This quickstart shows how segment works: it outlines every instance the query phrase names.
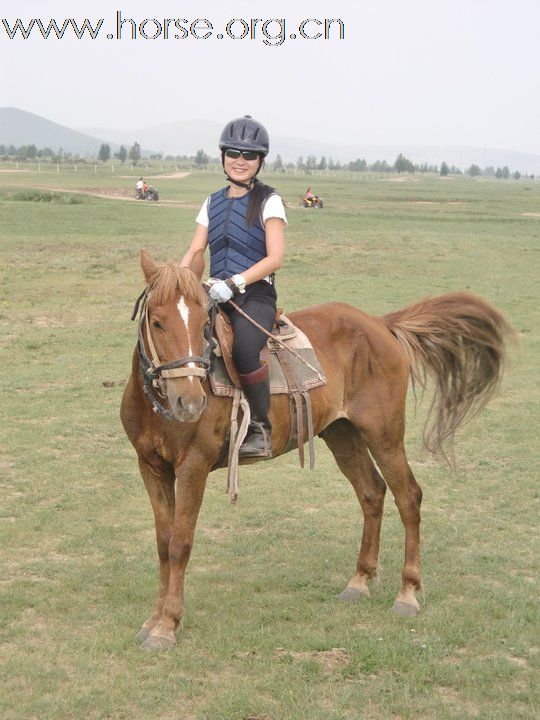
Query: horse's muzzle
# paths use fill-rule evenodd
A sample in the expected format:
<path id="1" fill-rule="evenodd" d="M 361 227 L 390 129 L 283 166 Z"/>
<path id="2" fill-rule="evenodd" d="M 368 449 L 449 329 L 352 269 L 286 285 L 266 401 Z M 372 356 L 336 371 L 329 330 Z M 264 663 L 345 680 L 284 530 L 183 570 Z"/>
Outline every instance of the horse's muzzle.
<path id="1" fill-rule="evenodd" d="M 206 395 L 203 393 L 202 395 L 195 398 L 189 398 L 185 396 L 179 396 L 175 403 L 171 403 L 171 409 L 176 418 L 181 422 L 194 422 L 198 421 L 206 407 L 207 403 Z"/>

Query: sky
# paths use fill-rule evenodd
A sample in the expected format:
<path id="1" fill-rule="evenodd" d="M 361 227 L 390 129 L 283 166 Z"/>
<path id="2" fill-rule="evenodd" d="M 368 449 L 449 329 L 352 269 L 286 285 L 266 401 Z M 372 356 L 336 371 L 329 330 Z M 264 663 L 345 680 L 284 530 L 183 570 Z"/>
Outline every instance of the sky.
<path id="1" fill-rule="evenodd" d="M 247 112 L 263 122 L 271 133 L 346 144 L 467 146 L 501 148 L 540 154 L 540 1 L 534 0 L 310 0 L 305 2 L 261 0 L 157 0 L 151 3 L 138 0 L 47 1 L 3 0 L 0 6 L 0 63 L 4 69 L 0 91 L 0 106 L 15 106 L 70 127 L 99 127 L 126 130 L 190 119 L 207 119 L 222 123 Z M 40 18 L 46 26 L 53 17 L 59 26 L 71 17 L 79 24 L 87 17 L 94 27 L 104 18 L 97 39 L 76 39 L 70 26 L 61 39 L 43 39 L 35 25 L 28 39 L 9 39 L 3 20 L 12 28 L 18 17 L 27 25 L 32 18 Z M 329 38 L 301 39 L 300 22 L 306 35 L 324 32 L 324 18 L 343 21 L 344 37 L 339 39 L 339 23 L 330 24 Z M 120 40 L 116 38 L 118 11 L 124 21 Z M 137 37 L 133 40 L 130 20 L 134 20 Z M 198 19 L 187 39 L 182 37 Z M 165 39 L 165 19 L 171 20 Z"/>

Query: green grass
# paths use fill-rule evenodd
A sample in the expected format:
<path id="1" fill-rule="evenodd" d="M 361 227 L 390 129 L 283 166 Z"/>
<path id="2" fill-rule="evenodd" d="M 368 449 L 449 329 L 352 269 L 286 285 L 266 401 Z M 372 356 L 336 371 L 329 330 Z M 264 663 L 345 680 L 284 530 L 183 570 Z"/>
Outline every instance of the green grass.
<path id="1" fill-rule="evenodd" d="M 278 278 L 279 303 L 289 310 L 332 299 L 350 302 L 378 315 L 426 295 L 467 288 L 491 300 L 509 316 L 523 340 L 499 395 L 482 415 L 458 434 L 456 475 L 418 451 L 426 407 L 410 407 L 407 440 L 410 462 L 424 491 L 422 534 L 424 586 L 421 615 L 409 621 L 388 612 L 399 587 L 404 533 L 391 496 L 385 507 L 381 553 L 382 576 L 370 600 L 352 608 L 335 600 L 354 570 L 362 521 L 357 502 L 323 443 L 318 441 L 316 471 L 300 471 L 295 454 L 242 470 L 239 506 L 227 503 L 224 470 L 211 474 L 187 576 L 186 615 L 177 650 L 161 655 L 142 654 L 133 637 L 152 607 L 156 582 L 156 556 L 152 515 L 132 450 L 119 423 L 118 410 L 136 336 L 129 315 L 142 283 L 137 254 L 143 245 L 158 259 L 179 258 L 190 241 L 197 207 L 207 193 L 221 186 L 221 175 L 201 172 L 179 180 L 155 181 L 166 204 L 103 200 L 67 192 L 87 188 L 133 187 L 131 180 L 79 173 L 73 176 L 39 173 L 0 174 L 0 380 L 1 588 L 2 718 L 52 720 L 73 718 L 239 720 L 326 720 L 330 718 L 532 718 L 538 715 L 537 508 L 538 301 L 537 260 L 540 243 L 540 216 L 540 183 L 411 178 L 402 183 L 376 178 L 268 176 L 288 203 L 287 261 Z M 299 201 L 308 181 L 327 203 L 323 211 L 300 209 Z M 16 197 L 38 192 L 60 197 L 59 201 L 37 202 Z"/>

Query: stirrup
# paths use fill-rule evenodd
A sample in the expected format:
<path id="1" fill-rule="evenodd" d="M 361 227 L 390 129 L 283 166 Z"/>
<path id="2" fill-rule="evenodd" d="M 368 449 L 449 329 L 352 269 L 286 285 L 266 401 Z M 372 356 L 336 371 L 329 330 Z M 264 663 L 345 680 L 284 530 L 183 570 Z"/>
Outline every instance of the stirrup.
<path id="1" fill-rule="evenodd" d="M 263 457 L 272 458 L 271 440 L 270 435 L 261 423 L 256 421 L 252 421 L 246 437 L 239 449 L 238 454 L 239 458 L 252 457 Z"/>

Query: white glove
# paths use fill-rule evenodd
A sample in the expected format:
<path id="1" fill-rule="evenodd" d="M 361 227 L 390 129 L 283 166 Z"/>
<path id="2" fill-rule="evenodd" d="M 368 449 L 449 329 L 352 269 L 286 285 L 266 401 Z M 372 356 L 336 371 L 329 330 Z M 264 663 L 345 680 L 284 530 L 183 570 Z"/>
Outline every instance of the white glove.
<path id="1" fill-rule="evenodd" d="M 209 290 L 209 297 L 219 303 L 225 303 L 233 297 L 234 293 L 230 286 L 224 280 L 220 280 L 217 282 L 213 283 Z"/>

